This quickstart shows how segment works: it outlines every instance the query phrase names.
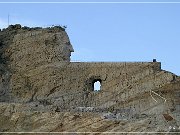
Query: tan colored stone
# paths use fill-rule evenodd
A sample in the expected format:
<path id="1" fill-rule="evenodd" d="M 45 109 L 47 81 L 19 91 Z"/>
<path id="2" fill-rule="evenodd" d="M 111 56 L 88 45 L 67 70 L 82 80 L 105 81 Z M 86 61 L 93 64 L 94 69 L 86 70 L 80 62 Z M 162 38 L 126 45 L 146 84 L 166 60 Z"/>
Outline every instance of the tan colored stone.
<path id="1" fill-rule="evenodd" d="M 8 28 L 0 32 L 0 121 L 0 132 L 13 131 L 53 132 L 60 132 L 64 131 L 75 132 L 104 132 L 108 131 L 113 132 L 130 132 L 169 131 L 169 126 L 180 126 L 180 105 L 179 101 L 180 95 L 180 78 L 172 73 L 165 71 L 161 69 L 161 63 L 157 62 L 70 62 L 71 52 L 74 51 L 67 35 L 64 29 L 60 27 L 44 28 L 25 28 L 15 25 Z M 93 90 L 93 83 L 98 80 L 101 81 L 101 90 L 97 92 Z M 163 118 L 163 114 L 169 114 L 173 119 L 170 123 Z"/>

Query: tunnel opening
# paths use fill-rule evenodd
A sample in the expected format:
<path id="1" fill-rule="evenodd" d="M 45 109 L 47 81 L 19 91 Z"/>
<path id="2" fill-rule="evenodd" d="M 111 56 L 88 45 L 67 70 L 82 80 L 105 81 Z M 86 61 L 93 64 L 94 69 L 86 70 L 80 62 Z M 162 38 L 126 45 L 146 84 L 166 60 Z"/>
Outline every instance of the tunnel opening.
<path id="1" fill-rule="evenodd" d="M 93 84 L 92 88 L 93 86 L 93 91 L 100 91 L 101 89 L 101 80 L 100 79 L 97 79 L 93 80 L 92 84 Z"/>

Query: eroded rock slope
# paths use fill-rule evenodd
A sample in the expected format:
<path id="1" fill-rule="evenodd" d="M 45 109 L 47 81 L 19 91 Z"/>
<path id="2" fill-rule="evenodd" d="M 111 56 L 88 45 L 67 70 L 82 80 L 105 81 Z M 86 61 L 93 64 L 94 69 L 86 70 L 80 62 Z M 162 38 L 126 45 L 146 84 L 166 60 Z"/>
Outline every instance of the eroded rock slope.
<path id="1" fill-rule="evenodd" d="M 179 131 L 180 125 L 180 78 L 174 74 L 161 69 L 161 63 L 157 62 L 136 62 L 132 63 L 100 62 L 70 62 L 71 52 L 74 51 L 65 29 L 59 26 L 48 28 L 37 28 L 21 27 L 21 25 L 12 25 L 0 32 L 0 132 L 52 132 L 62 132 L 66 131 L 73 132 L 99 132 L 98 135 L 102 132 L 167 132 Z M 101 91 L 94 91 L 94 84 L 97 80 L 101 82 Z"/>

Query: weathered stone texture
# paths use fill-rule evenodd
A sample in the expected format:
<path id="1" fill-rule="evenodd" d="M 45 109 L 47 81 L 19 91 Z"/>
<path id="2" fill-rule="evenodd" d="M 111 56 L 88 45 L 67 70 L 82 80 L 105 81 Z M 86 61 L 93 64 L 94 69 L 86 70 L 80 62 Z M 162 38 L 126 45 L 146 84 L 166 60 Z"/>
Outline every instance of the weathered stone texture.
<path id="1" fill-rule="evenodd" d="M 0 122 L 0 131 L 91 131 L 98 131 L 102 132 L 107 131 L 161 131 L 168 131 L 169 126 L 180 126 L 180 81 L 179 77 L 171 73 L 161 69 L 161 63 L 157 62 L 124 62 L 120 63 L 116 62 L 70 62 L 70 58 L 71 54 L 74 50 L 64 29 L 60 27 L 44 28 L 34 28 L 22 27 L 19 25 L 14 25 L 0 32 Z M 101 84 L 101 91 L 93 91 L 93 84 L 96 80 L 100 80 Z M 169 121 L 167 121 L 167 118 L 173 119 Z M 2 124 L 5 120 L 7 124 Z"/>
<path id="2" fill-rule="evenodd" d="M 45 28 L 47 29 L 37 28 L 30 28 L 24 27 L 22 28 L 17 25 L 14 26 L 11 26 L 4 30 L 0 32 L 1 38 L 0 36 L 1 51 L 0 56 L 1 78 L 1 90 L 2 96 L 1 101 L 6 100 L 13 100 L 13 98 L 25 95 L 26 92 L 33 93 L 30 90 L 32 86 L 28 81 L 28 79 L 25 75 L 26 72 L 37 68 L 40 70 L 42 66 L 46 66 L 47 64 L 51 64 L 61 62 L 70 62 L 70 54 L 74 51 L 67 35 L 63 28 L 59 27 Z M 9 99 L 3 97 L 7 96 Z M 22 91 L 18 90 L 22 88 Z"/>

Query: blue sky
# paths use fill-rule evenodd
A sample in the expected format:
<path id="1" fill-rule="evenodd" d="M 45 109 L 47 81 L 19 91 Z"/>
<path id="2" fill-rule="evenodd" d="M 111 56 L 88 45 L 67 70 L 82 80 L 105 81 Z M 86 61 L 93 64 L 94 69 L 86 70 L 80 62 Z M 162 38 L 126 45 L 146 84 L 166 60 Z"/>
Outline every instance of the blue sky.
<path id="1" fill-rule="evenodd" d="M 94 4 L 54 4 L 4 4 L 0 3 L 0 28 L 7 27 L 7 16 L 10 15 L 10 24 L 21 23 L 22 25 L 33 26 L 40 26 L 44 27 L 54 25 L 67 25 L 67 32 L 73 45 L 75 51 L 71 57 L 72 61 L 106 61 L 121 62 L 152 61 L 152 59 L 162 62 L 162 68 L 178 75 L 180 75 L 180 13 L 180 3 L 174 3 L 169 4 L 165 3 L 151 4 L 134 3 L 118 4 Z M 159 0 L 161 2 L 169 0 Z M 180 2 L 180 0 L 173 0 L 177 2 Z M 106 0 L 97 0 L 100 1 L 108 1 Z M 113 0 L 117 2 L 121 0 Z"/>

